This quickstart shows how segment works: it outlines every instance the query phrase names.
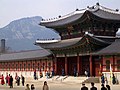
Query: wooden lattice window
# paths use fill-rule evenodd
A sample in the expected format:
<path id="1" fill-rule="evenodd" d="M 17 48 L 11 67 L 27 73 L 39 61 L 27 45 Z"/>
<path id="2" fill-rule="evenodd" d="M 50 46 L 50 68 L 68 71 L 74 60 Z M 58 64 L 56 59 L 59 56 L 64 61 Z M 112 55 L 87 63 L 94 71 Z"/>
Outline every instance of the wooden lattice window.
<path id="1" fill-rule="evenodd" d="M 106 60 L 106 70 L 110 70 L 110 60 Z"/>
<path id="2" fill-rule="evenodd" d="M 2 65 L 2 69 L 4 72 L 4 65 L 5 65 L 3 61 Z"/>
<path id="3" fill-rule="evenodd" d="M 51 63 L 49 61 L 48 65 L 49 71 L 51 67 Z"/>
<path id="4" fill-rule="evenodd" d="M 24 64 L 24 72 L 26 68 L 26 64 Z"/>
<path id="5" fill-rule="evenodd" d="M 8 67 L 9 67 L 8 69 L 10 70 L 10 69 L 10 62 Z"/>
<path id="6" fill-rule="evenodd" d="M 40 64 L 38 62 L 38 72 L 40 69 Z"/>
<path id="7" fill-rule="evenodd" d="M 117 70 L 120 70 L 120 60 L 117 60 Z"/>
<path id="8" fill-rule="evenodd" d="M 16 72 L 18 68 L 18 64 L 16 64 Z"/>
<path id="9" fill-rule="evenodd" d="M 30 70 L 30 64 L 28 64 L 28 70 Z"/>
<path id="10" fill-rule="evenodd" d="M 14 66 L 15 64 L 13 62 L 12 67 L 13 71 L 15 69 Z"/>
<path id="11" fill-rule="evenodd" d="M 35 68 L 35 64 L 33 62 L 33 71 Z"/>
<path id="12" fill-rule="evenodd" d="M 22 64 L 20 64 L 20 72 L 22 69 Z"/>
<path id="13" fill-rule="evenodd" d="M 42 67 L 44 68 L 42 68 L 44 72 L 45 67 L 45 63 L 44 62 Z"/>

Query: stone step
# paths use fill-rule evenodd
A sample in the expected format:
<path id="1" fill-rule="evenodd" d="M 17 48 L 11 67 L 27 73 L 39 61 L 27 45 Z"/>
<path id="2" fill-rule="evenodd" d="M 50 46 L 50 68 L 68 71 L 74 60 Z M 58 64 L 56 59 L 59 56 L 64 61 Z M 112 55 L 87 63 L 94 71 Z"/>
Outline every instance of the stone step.
<path id="1" fill-rule="evenodd" d="M 88 77 L 87 79 L 82 82 L 86 83 L 90 83 L 92 82 L 96 83 L 100 83 L 100 78 L 98 77 Z"/>

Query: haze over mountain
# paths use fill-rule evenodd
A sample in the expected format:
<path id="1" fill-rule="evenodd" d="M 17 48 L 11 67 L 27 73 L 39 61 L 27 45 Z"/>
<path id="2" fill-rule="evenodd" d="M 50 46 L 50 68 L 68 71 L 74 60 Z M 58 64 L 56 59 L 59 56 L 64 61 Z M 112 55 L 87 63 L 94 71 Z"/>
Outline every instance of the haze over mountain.
<path id="1" fill-rule="evenodd" d="M 46 39 L 58 37 L 60 36 L 55 32 L 52 30 L 39 25 L 38 25 L 40 22 L 42 18 L 40 16 L 36 16 L 36 17 L 23 18 L 18 20 L 13 21 L 9 24 L 6 26 L 2 28 L 0 28 L 0 39 L 5 39 L 6 41 L 6 46 L 11 48 L 12 51 L 14 51 L 29 50 L 40 49 L 40 47 L 35 45 L 34 44 L 35 40 L 36 40 L 40 38 Z"/>

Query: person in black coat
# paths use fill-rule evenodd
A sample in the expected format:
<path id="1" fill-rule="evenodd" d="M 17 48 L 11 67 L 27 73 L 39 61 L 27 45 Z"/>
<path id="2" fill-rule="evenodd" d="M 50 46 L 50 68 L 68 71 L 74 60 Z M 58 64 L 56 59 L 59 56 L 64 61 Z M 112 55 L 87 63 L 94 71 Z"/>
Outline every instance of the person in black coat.
<path id="1" fill-rule="evenodd" d="M 88 86 L 87 88 L 83 82 L 81 89 L 82 90 L 88 90 Z"/>
<path id="2" fill-rule="evenodd" d="M 113 73 L 112 82 L 114 84 L 116 84 L 116 79 L 114 74 Z"/>
<path id="3" fill-rule="evenodd" d="M 92 90 L 97 90 L 97 88 L 95 87 L 93 82 L 91 82 L 91 86 L 93 86 L 89 89 Z"/>
<path id="4" fill-rule="evenodd" d="M 9 80 L 10 86 L 10 88 L 13 88 L 13 78 L 14 77 L 10 76 L 10 82 Z"/>
<path id="5" fill-rule="evenodd" d="M 102 83 L 101 87 L 102 85 L 101 90 L 107 90 L 107 88 L 103 86 L 105 85 L 103 84 Z"/>
<path id="6" fill-rule="evenodd" d="M 21 76 L 22 85 L 23 87 L 25 82 L 25 78 L 22 74 Z"/>

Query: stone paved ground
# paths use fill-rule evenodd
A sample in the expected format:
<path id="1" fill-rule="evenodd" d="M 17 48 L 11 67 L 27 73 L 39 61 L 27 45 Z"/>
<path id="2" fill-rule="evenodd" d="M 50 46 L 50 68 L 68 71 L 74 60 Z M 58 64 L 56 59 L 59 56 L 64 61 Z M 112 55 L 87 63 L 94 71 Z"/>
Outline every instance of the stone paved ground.
<path id="1" fill-rule="evenodd" d="M 47 81 L 49 86 L 50 90 L 80 90 L 81 86 L 81 84 L 79 83 L 63 82 L 57 81 L 48 81 L 50 80 Z M 31 84 L 29 85 L 34 84 L 36 88 L 35 90 L 42 90 L 43 82 L 45 82 L 39 79 L 40 80 L 34 80 L 30 78 L 27 78 L 26 81 L 26 83 Z M 14 82 L 14 87 L 15 88 L 11 89 L 7 86 L 5 85 L 0 85 L 0 90 L 21 90 L 25 90 L 25 87 L 21 85 L 20 86 L 16 86 Z M 111 90 L 120 90 L 120 85 L 109 85 L 111 86 Z M 99 83 L 97 85 L 97 83 L 94 85 L 98 87 L 98 90 L 100 90 L 101 87 Z M 90 84 L 86 84 L 86 87 L 87 85 L 90 89 Z"/>

